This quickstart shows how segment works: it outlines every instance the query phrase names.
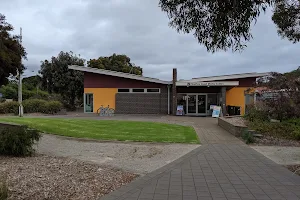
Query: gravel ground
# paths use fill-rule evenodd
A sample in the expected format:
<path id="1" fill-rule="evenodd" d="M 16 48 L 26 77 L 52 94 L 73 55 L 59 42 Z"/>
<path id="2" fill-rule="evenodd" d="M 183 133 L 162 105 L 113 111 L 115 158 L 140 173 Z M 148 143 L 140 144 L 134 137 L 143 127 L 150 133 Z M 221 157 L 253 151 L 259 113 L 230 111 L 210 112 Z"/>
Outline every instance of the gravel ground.
<path id="1" fill-rule="evenodd" d="M 236 126 L 246 127 L 246 124 L 244 118 L 239 116 L 230 116 L 229 117 L 225 117 L 221 118 L 223 119 L 229 123 L 230 123 Z"/>
<path id="2" fill-rule="evenodd" d="M 52 156 L 36 155 L 37 156 L 24 158 L 0 157 L 0 177 L 5 176 L 8 184 L 9 192 L 9 200 L 36 200 L 51 199 L 56 200 L 75 199 L 79 200 L 88 199 L 94 200 L 132 181 L 137 176 L 134 174 L 113 169 L 95 164 L 91 164 L 76 160 L 76 159 L 53 157 Z"/>
<path id="3" fill-rule="evenodd" d="M 137 174 L 143 175 L 161 167 L 171 162 L 200 146 L 195 144 L 162 144 L 140 143 L 101 142 L 91 141 L 86 141 L 71 139 L 64 137 L 46 134 L 44 134 L 39 143 L 37 148 L 37 152 L 43 154 L 57 156 L 69 157 L 99 164 L 111 166 L 115 168 L 119 168 Z"/>
<path id="4" fill-rule="evenodd" d="M 289 165 L 300 164 L 300 147 L 291 147 L 273 146 L 251 146 L 251 147 L 265 156 L 270 159 L 279 164 L 284 165 Z"/>
<path id="5" fill-rule="evenodd" d="M 271 137 L 273 136 L 267 136 L 265 135 L 261 138 L 255 138 L 255 145 L 264 146 L 285 146 L 296 147 L 300 147 L 300 141 L 294 140 L 285 139 L 281 138 Z"/>

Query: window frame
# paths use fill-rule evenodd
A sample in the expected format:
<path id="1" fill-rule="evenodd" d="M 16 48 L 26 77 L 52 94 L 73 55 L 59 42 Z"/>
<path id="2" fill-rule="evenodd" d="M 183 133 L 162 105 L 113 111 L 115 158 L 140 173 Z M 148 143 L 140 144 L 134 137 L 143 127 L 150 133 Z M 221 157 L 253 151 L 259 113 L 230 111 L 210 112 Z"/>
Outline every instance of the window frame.
<path id="1" fill-rule="evenodd" d="M 138 93 L 143 94 L 141 93 L 150 94 L 157 94 L 161 93 L 161 88 L 117 88 L 117 93 Z M 155 89 L 159 91 L 156 92 L 148 92 L 148 89 Z M 130 91 L 127 92 L 120 92 L 119 89 L 125 89 Z M 136 89 L 143 90 L 143 93 L 142 91 L 138 92 L 135 92 L 132 90 Z"/>
<path id="2" fill-rule="evenodd" d="M 146 93 L 155 94 L 156 93 L 160 93 L 160 91 L 161 93 L 160 88 L 146 88 Z M 148 89 L 157 89 L 159 91 L 155 92 L 148 92 Z"/>
<path id="3" fill-rule="evenodd" d="M 120 93 L 131 93 L 131 89 L 129 88 L 118 88 L 118 91 L 117 92 Z M 128 90 L 128 92 L 121 92 L 119 91 L 120 89 L 123 90 Z"/>
<path id="4" fill-rule="evenodd" d="M 146 93 L 146 89 L 144 88 L 131 88 L 131 93 Z M 139 90 L 143 90 L 143 92 L 136 92 L 132 91 L 135 89 Z"/>

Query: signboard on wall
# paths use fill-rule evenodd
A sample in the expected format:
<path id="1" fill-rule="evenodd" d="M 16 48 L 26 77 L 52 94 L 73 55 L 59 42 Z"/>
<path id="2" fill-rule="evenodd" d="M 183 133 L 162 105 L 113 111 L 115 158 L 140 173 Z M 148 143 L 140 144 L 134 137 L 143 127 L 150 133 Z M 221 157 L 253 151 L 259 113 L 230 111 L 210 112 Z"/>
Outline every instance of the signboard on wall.
<path id="1" fill-rule="evenodd" d="M 187 86 L 223 86 L 225 85 L 224 82 L 194 82 L 190 83 L 187 83 Z"/>
<path id="2" fill-rule="evenodd" d="M 189 81 L 191 82 L 185 81 L 179 81 L 175 84 L 178 86 L 188 86 L 186 87 L 193 86 L 237 86 L 239 85 L 239 81 L 218 81 L 204 82 L 198 81 L 200 82 Z"/>

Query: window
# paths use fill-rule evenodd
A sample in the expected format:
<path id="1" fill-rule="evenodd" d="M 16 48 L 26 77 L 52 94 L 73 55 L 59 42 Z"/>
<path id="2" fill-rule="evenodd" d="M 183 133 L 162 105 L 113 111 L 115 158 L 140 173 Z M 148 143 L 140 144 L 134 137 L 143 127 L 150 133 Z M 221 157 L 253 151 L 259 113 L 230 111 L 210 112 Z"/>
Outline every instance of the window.
<path id="1" fill-rule="evenodd" d="M 118 93 L 160 93 L 160 88 L 119 88 L 118 91 Z"/>
<path id="2" fill-rule="evenodd" d="M 135 93 L 144 93 L 145 89 L 132 89 L 132 92 Z"/>
<path id="3" fill-rule="evenodd" d="M 147 93 L 159 93 L 160 91 L 160 89 L 158 88 L 150 88 L 152 89 L 147 89 Z"/>
<path id="4" fill-rule="evenodd" d="M 118 89 L 118 92 L 121 93 L 129 93 L 130 91 L 130 89 Z"/>

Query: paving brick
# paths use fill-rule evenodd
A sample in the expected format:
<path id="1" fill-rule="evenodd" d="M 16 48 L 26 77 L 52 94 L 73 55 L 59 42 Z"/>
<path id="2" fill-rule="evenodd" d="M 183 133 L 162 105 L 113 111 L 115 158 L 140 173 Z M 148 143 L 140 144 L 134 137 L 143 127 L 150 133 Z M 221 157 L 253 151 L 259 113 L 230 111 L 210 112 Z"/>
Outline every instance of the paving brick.
<path id="1" fill-rule="evenodd" d="M 184 122 L 192 123 L 201 141 L 205 143 L 194 151 L 155 172 L 148 174 L 145 180 L 138 180 L 104 197 L 103 200 L 121 199 L 142 200 L 151 200 L 155 199 L 160 200 L 194 200 L 231 199 L 241 199 L 245 200 L 260 199 L 300 199 L 300 177 L 294 176 L 289 171 L 273 162 L 249 147 L 245 145 L 239 140 L 219 127 L 215 125 L 214 119 L 204 118 L 179 118 Z M 133 190 L 138 187 L 142 190 Z"/>

